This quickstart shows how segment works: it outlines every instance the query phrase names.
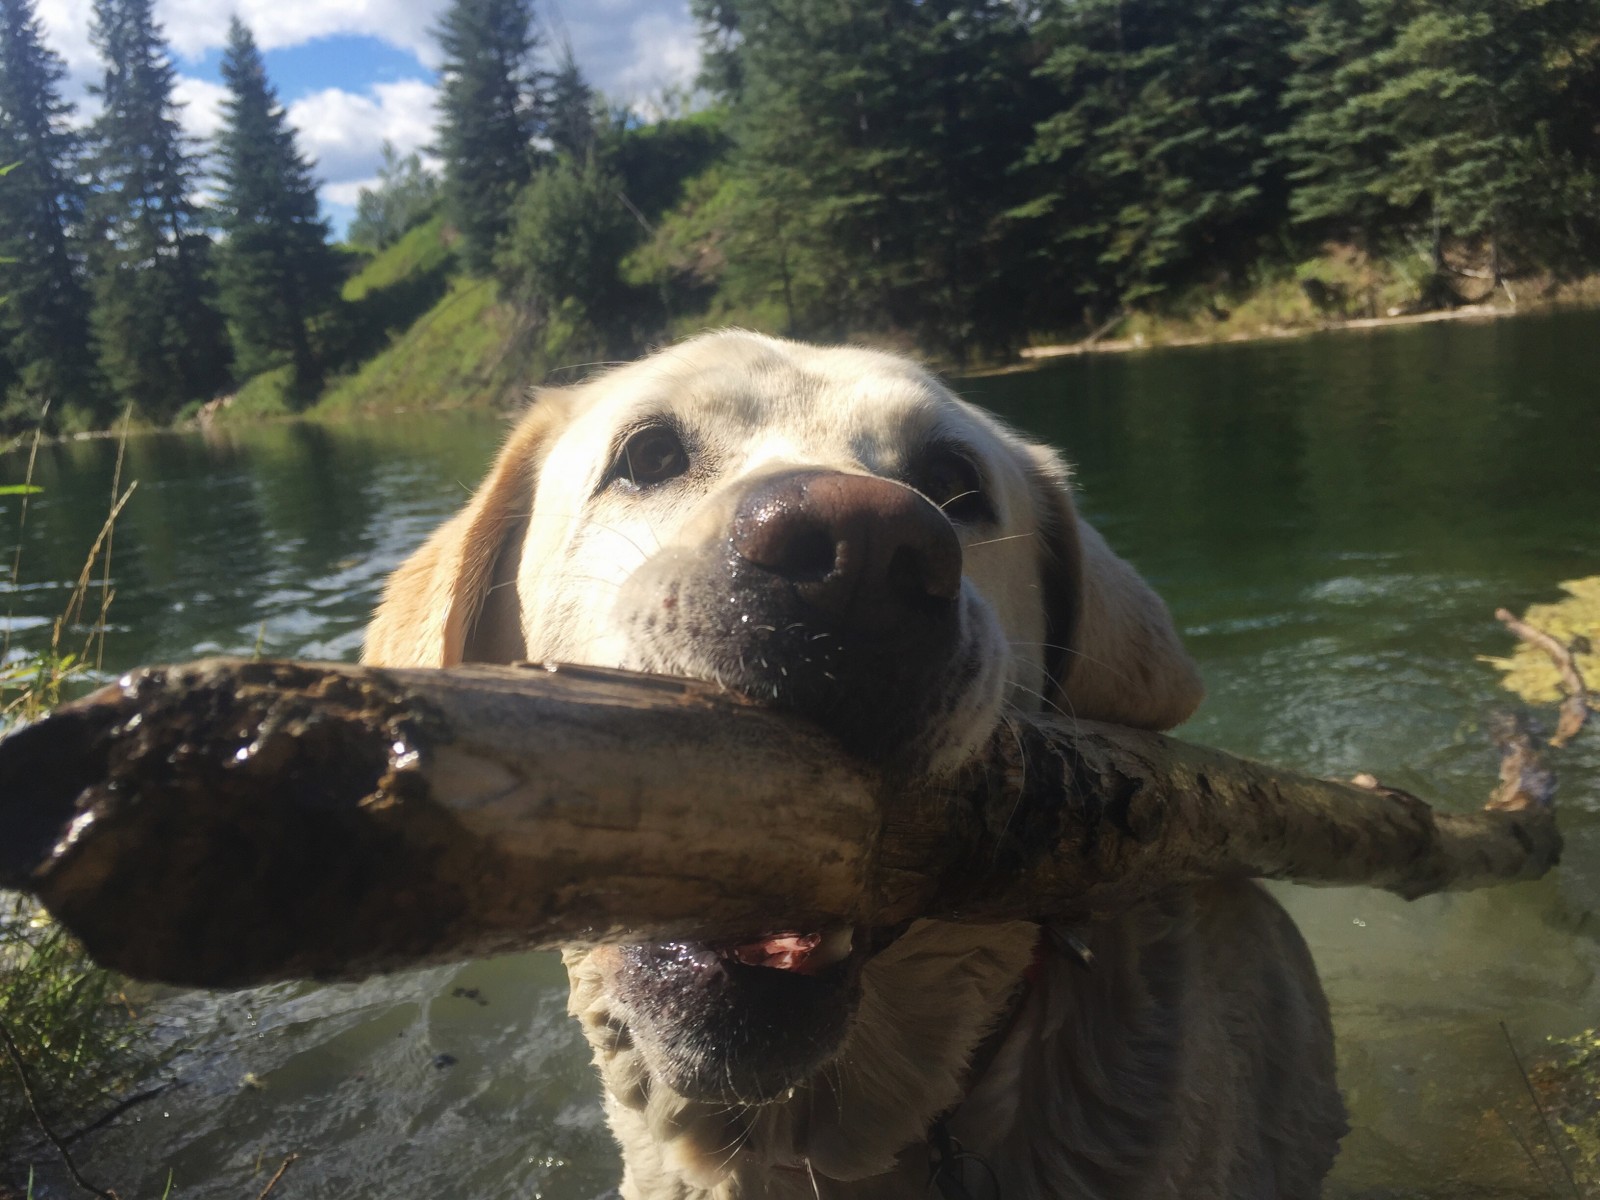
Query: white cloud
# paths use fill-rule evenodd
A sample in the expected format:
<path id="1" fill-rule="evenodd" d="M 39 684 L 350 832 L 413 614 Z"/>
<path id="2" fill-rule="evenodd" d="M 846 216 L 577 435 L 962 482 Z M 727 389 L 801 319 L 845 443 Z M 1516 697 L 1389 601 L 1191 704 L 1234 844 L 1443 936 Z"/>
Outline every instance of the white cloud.
<path id="1" fill-rule="evenodd" d="M 184 130 L 192 137 L 209 142 L 221 128 L 223 118 L 222 105 L 228 94 L 228 89 L 221 84 L 186 76 L 178 76 L 174 89 L 174 98 L 181 107 L 180 116 Z"/>
<path id="2" fill-rule="evenodd" d="M 327 185 L 323 194 L 336 203 L 353 203 L 354 189 L 373 177 L 381 160 L 381 144 L 387 140 L 402 154 L 421 149 L 433 138 L 436 88 L 430 82 L 414 79 L 377 84 L 365 93 L 330 87 L 297 100 L 289 106 L 288 115 L 298 132 L 298 143 L 303 153 L 317 161 L 317 174 Z M 332 190 L 336 188 L 350 199 L 336 199 Z"/>
<path id="3" fill-rule="evenodd" d="M 224 44 L 229 18 L 237 13 L 251 28 L 263 50 L 287 48 L 332 35 L 370 36 L 415 54 L 426 66 L 437 66 L 437 48 L 430 33 L 448 0 L 219 0 L 157 0 L 156 14 L 175 53 L 191 61 Z M 687 0 L 566 0 L 563 6 L 547 0 L 535 8 L 552 26 L 568 28 L 579 63 L 597 87 L 619 100 L 641 100 L 662 86 L 689 82 L 698 63 L 698 48 Z M 89 38 L 93 0 L 39 0 L 38 10 L 51 45 L 66 58 L 73 79 L 80 84 L 90 82 L 101 70 Z"/>
<path id="4" fill-rule="evenodd" d="M 666 89 L 691 85 L 699 63 L 698 35 L 686 0 L 535 0 L 536 11 L 555 41 L 565 33 L 586 76 L 610 100 L 649 114 L 652 100 Z M 366 35 L 415 54 L 426 67 L 437 66 L 437 49 L 429 32 L 449 0 L 156 0 L 156 14 L 179 61 L 193 61 L 224 44 L 228 20 L 235 12 L 250 26 L 263 50 L 286 49 L 329 35 Z M 435 86 L 423 78 L 365 85 L 359 53 L 352 55 L 351 79 L 328 78 L 325 88 L 297 98 L 288 107 L 304 153 L 315 159 L 325 201 L 340 207 L 353 203 L 361 185 L 371 185 L 385 138 L 404 153 L 423 147 L 433 138 Z M 103 70 L 89 37 L 93 0 L 39 0 L 38 9 L 50 45 L 67 60 L 71 82 L 67 96 L 80 104 L 80 120 L 88 120 L 96 107 L 85 91 Z M 219 127 L 222 86 L 183 74 L 176 85 L 186 130 L 197 138 L 210 138 Z"/>
<path id="5" fill-rule="evenodd" d="M 700 61 L 698 31 L 689 12 L 687 0 L 597 0 L 586 5 L 582 0 L 566 0 L 560 9 L 547 1 L 542 10 L 558 37 L 564 23 L 572 42 L 575 57 L 590 82 L 614 102 L 641 109 L 666 89 L 692 86 Z"/>
<path id="6" fill-rule="evenodd" d="M 215 0 L 156 0 L 156 15 L 175 54 L 191 61 L 224 44 L 229 20 L 236 13 L 251 29 L 263 50 L 293 47 L 317 38 L 338 34 L 367 35 L 415 53 L 426 64 L 432 65 L 437 52 L 429 32 L 444 4 L 444 0 L 236 0 L 232 4 Z M 52 46 L 65 57 L 74 81 L 91 81 L 101 68 L 89 39 L 93 0 L 39 0 L 38 11 Z"/>
<path id="7" fill-rule="evenodd" d="M 321 192 L 321 197 L 326 203 L 338 209 L 352 209 L 356 206 L 361 190 L 376 190 L 380 182 L 379 177 L 375 175 L 367 178 L 326 185 Z"/>
<path id="8" fill-rule="evenodd" d="M 224 43 L 230 17 L 236 13 L 252 31 L 263 51 L 293 46 L 318 38 L 338 34 L 371 36 L 414 53 L 428 63 L 436 51 L 429 31 L 443 6 L 441 0 L 236 0 L 232 5 L 211 0 L 158 0 L 156 12 L 176 53 L 192 58 Z"/>

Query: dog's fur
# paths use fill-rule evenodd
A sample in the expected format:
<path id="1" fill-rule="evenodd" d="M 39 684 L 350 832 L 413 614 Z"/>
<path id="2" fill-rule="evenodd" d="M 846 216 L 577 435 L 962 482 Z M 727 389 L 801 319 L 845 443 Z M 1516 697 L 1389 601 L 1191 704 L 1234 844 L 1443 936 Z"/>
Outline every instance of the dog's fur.
<path id="1" fill-rule="evenodd" d="M 974 755 L 1009 706 L 1162 729 L 1182 721 L 1199 702 L 1202 686 L 1159 598 L 1076 517 L 1061 461 L 956 398 L 919 367 L 895 356 L 727 333 L 704 336 L 570 389 L 540 392 L 471 502 L 395 573 L 367 638 L 368 662 L 436 666 L 465 661 L 561 660 L 700 676 L 801 710 L 900 770 L 944 772 Z M 624 1197 L 923 1197 L 936 1121 L 971 1155 L 951 1167 L 977 1199 L 1315 1197 L 1344 1130 L 1328 1015 L 1307 951 L 1285 913 L 1252 883 L 1179 888 L 1123 917 L 1074 931 L 1092 956 L 1040 951 L 1040 928 L 920 922 L 904 930 L 859 933 L 854 977 L 799 1003 L 780 998 L 747 1020 L 738 1002 L 704 1016 L 702 976 L 648 948 L 569 952 L 572 1009 L 594 1048 L 611 1124 L 624 1149 Z M 858 644 L 891 656 L 859 670 L 845 638 L 809 632 L 803 654 L 767 624 L 746 563 L 727 551 L 752 511 L 790 504 L 817 471 L 883 503 L 935 541 L 945 521 L 898 485 L 919 486 L 957 518 L 962 570 L 938 661 L 926 670 L 898 620 Z M 683 461 L 629 435 L 654 423 L 670 427 L 685 449 Z M 676 474 L 638 484 L 629 448 L 641 444 Z M 910 705 L 919 714 L 908 724 L 878 714 Z M 785 972 L 745 966 L 762 984 Z"/>

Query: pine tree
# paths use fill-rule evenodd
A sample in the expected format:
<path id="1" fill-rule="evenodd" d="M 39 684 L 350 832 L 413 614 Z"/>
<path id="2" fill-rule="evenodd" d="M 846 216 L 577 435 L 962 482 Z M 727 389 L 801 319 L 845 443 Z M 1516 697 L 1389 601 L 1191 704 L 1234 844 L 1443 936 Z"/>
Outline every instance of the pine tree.
<path id="1" fill-rule="evenodd" d="M 1589 0 L 1459 0 L 1446 6 L 1431 0 L 1339 0 L 1308 12 L 1306 28 L 1294 51 L 1301 67 L 1288 97 L 1296 118 L 1283 143 L 1295 164 L 1294 216 L 1336 231 L 1353 229 L 1369 244 L 1385 236 L 1424 237 L 1432 247 L 1436 266 L 1442 266 L 1444 244 L 1452 240 L 1484 245 L 1497 278 L 1501 247 L 1508 237 L 1528 243 L 1565 228 L 1586 207 L 1581 198 L 1595 165 L 1592 102 L 1576 130 L 1570 112 L 1572 95 L 1594 96 L 1600 9 Z"/>
<path id="2" fill-rule="evenodd" d="M 214 305 L 208 266 L 210 250 L 192 194 L 198 168 L 182 133 L 173 96 L 175 73 L 153 15 L 153 0 L 96 0 L 92 36 L 107 65 L 99 92 L 104 110 L 92 129 L 90 166 L 93 188 L 88 206 L 93 329 L 101 367 L 114 392 L 152 418 L 168 418 L 186 403 L 211 397 L 228 382 L 228 351 L 224 324 Z"/>
<path id="3" fill-rule="evenodd" d="M 1025 211 L 1042 221 L 1061 261 L 1072 264 L 1080 295 L 1121 305 L 1135 303 L 1201 266 L 1237 264 L 1254 257 L 1257 239 L 1280 223 L 1287 200 L 1283 166 L 1269 139 L 1282 127 L 1281 93 L 1289 72 L 1292 28 L 1286 0 L 1053 0 L 1040 32 L 1051 50 L 1041 72 L 1060 89 L 1055 113 L 1041 124 L 1030 157 L 1044 172 L 1045 186 Z"/>
<path id="4" fill-rule="evenodd" d="M 1391 214 L 1384 181 L 1396 148 L 1397 131 L 1371 118 L 1371 97 L 1383 84 L 1372 56 L 1385 44 L 1397 16 L 1395 0 L 1328 0 L 1305 9 L 1303 29 L 1290 51 L 1296 65 L 1283 99 L 1294 120 L 1277 140 L 1290 164 L 1291 208 L 1295 221 L 1341 227 L 1369 247 Z"/>
<path id="5" fill-rule="evenodd" d="M 310 166 L 296 148 L 294 132 L 265 72 L 263 63 L 251 33 L 236 16 L 231 23 L 221 72 L 231 93 L 224 106 L 225 122 L 216 142 L 220 191 L 215 210 L 225 241 L 219 249 L 218 274 L 223 308 L 229 319 L 237 370 L 244 377 L 289 362 L 294 370 L 294 395 L 310 400 L 321 385 L 321 368 L 308 331 L 308 322 L 329 309 L 336 300 L 339 272 L 320 213 Z"/>
<path id="6" fill-rule="evenodd" d="M 1020 154 L 1029 130 L 1027 35 L 1015 6 L 1000 0 L 870 0 L 704 0 L 695 7 L 705 29 L 713 78 L 729 89 L 735 147 L 728 214 L 749 224 L 734 235 L 764 238 L 782 250 L 784 302 L 802 331 L 838 334 L 848 328 L 897 327 L 956 355 L 998 335 L 1017 293 L 998 286 L 1003 271 L 999 217 L 1010 205 L 1008 168 Z M 795 311 L 799 293 L 820 299 L 821 311 Z"/>
<path id="7" fill-rule="evenodd" d="M 15 164 L 0 185 L 0 256 L 6 261 L 0 323 L 10 384 L 5 408 L 8 416 L 36 419 L 46 403 L 76 411 L 89 422 L 102 422 L 109 417 L 96 373 L 83 352 L 88 342 L 88 297 L 81 278 L 78 248 L 71 241 L 82 220 L 83 193 L 74 174 L 80 139 L 71 125 L 72 106 L 61 99 L 60 88 L 66 66 L 44 43 L 32 0 L 0 0 L 0 163 Z"/>
<path id="8" fill-rule="evenodd" d="M 562 41 L 555 71 L 551 74 L 549 82 L 545 131 L 556 150 L 565 153 L 578 162 L 585 160 L 594 149 L 598 130 L 595 95 L 576 62 L 570 43 Z"/>
<path id="9" fill-rule="evenodd" d="M 541 131 L 546 104 L 542 79 L 532 60 L 538 44 L 530 0 L 453 0 L 436 31 L 445 59 L 440 69 L 440 116 L 437 150 L 444 163 L 447 207 L 462 236 L 462 259 L 469 270 L 482 275 L 491 269 L 497 242 L 507 227 L 513 198 L 530 181 L 539 158 L 533 140 Z"/>

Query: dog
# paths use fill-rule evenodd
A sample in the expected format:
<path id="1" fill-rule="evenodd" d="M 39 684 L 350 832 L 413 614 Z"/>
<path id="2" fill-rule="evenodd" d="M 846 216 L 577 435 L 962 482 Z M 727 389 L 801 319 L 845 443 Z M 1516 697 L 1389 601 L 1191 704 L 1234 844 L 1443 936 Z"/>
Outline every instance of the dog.
<path id="1" fill-rule="evenodd" d="M 700 336 L 570 388 L 539 391 L 469 504 L 394 573 L 367 635 L 365 660 L 391 666 L 444 666 L 462 662 L 563 661 L 696 677 L 799 714 L 834 734 L 843 751 L 903 772 L 938 775 L 969 761 L 1011 709 L 1166 730 L 1198 706 L 1203 686 L 1160 598 L 1076 513 L 1063 461 L 957 397 L 922 367 L 897 355 L 726 331 Z M 920 921 L 901 929 L 754 930 L 745 943 L 608 946 L 567 952 L 572 1010 L 595 1053 L 609 1122 L 622 1147 L 625 1200 L 912 1198 L 939 1192 L 949 1200 L 1286 1200 L 1317 1196 L 1347 1125 L 1335 1081 L 1330 1016 L 1307 949 L 1285 912 L 1253 882 L 1178 887 L 1124 915 L 1078 928 Z"/>

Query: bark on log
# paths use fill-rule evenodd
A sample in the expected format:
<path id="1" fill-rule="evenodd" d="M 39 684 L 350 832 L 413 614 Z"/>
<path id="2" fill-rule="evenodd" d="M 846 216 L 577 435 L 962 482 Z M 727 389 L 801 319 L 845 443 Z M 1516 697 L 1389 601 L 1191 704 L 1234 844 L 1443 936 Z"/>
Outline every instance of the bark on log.
<path id="1" fill-rule="evenodd" d="M 1092 917 L 1122 910 L 1172 884 L 1248 876 L 1387 888 L 1407 897 L 1541 876 L 1559 857 L 1553 811 L 1436 813 L 1414 797 L 1307 778 L 1157 735 L 1107 725 L 1007 719 L 982 759 L 961 776 L 937 782 L 882 779 L 801 722 L 697 683 L 581 668 L 469 667 L 435 671 L 215 660 L 141 671 L 0 741 L 0 886 L 33 892 L 105 963 L 136 977 L 207 986 L 239 986 L 286 978 L 352 978 L 423 963 L 578 942 L 732 938 L 839 923 L 885 926 L 916 918 Z"/>

